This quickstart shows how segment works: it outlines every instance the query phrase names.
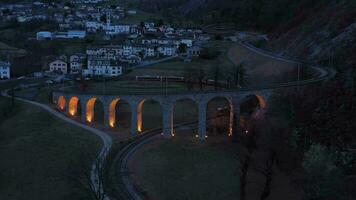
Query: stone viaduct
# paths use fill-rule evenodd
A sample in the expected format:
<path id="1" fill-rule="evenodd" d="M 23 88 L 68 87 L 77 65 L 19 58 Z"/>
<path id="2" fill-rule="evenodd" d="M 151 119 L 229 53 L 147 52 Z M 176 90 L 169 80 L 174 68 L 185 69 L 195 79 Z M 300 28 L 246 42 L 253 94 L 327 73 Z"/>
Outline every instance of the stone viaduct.
<path id="1" fill-rule="evenodd" d="M 267 89 L 266 90 L 250 91 L 242 91 L 238 90 L 230 91 L 216 91 L 174 94 L 142 95 L 104 95 L 71 93 L 62 91 L 53 91 L 53 103 L 57 105 L 58 109 L 66 113 L 70 116 L 77 115 L 79 103 L 81 107 L 81 113 L 78 113 L 81 117 L 83 123 L 91 123 L 94 119 L 94 105 L 97 100 L 103 103 L 104 113 L 104 124 L 106 128 L 115 127 L 116 117 L 116 105 L 123 101 L 128 102 L 131 108 L 131 134 L 134 136 L 142 132 L 142 112 L 143 104 L 148 100 L 153 100 L 159 103 L 162 107 L 163 121 L 163 135 L 168 138 L 174 135 L 173 133 L 174 121 L 173 117 L 174 107 L 177 101 L 189 99 L 195 102 L 198 107 L 198 133 L 200 140 L 205 140 L 206 136 L 207 107 L 209 102 L 216 98 L 225 98 L 229 103 L 230 116 L 229 121 L 229 133 L 230 137 L 235 131 L 233 130 L 234 126 L 238 130 L 240 118 L 240 106 L 249 96 L 256 96 L 259 102 L 260 109 L 265 109 L 267 105 L 267 100 L 269 97 L 271 92 Z"/>

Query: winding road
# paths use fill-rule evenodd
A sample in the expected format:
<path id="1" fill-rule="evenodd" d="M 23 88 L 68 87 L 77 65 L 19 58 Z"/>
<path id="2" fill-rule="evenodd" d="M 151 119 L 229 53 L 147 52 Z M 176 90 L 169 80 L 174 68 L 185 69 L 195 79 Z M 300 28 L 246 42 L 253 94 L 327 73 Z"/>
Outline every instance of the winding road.
<path id="1" fill-rule="evenodd" d="M 100 130 L 78 122 L 67 117 L 61 113 L 55 110 L 49 106 L 44 104 L 17 97 L 15 99 L 38 107 L 48 112 L 58 118 L 66 122 L 74 125 L 84 129 L 97 136 L 102 140 L 102 145 L 100 150 L 96 158 L 92 164 L 90 177 L 91 179 L 91 185 L 97 194 L 104 194 L 104 190 L 99 174 L 101 170 L 100 168 L 103 167 L 103 164 L 105 161 L 113 142 L 112 138 L 106 133 Z M 11 98 L 8 94 L 9 89 L 1 92 L 2 96 L 6 97 Z M 105 200 L 111 200 L 107 195 L 103 195 Z"/>

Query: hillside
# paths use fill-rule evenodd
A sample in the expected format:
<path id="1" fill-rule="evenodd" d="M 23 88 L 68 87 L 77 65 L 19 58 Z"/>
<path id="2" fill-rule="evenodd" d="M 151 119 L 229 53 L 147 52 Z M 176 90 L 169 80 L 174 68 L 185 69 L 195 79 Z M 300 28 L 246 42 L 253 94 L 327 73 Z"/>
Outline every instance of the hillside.
<path id="1" fill-rule="evenodd" d="M 354 63 L 355 52 L 356 26 L 356 1 L 342 0 L 321 0 L 317 1 L 301 0 L 226 0 L 222 1 L 214 0 L 139 0 L 141 8 L 147 11 L 154 12 L 159 12 L 168 17 L 180 17 L 188 19 L 193 19 L 200 24 L 234 24 L 235 30 L 247 30 L 265 33 L 269 34 L 271 48 L 293 56 L 311 61 L 322 62 L 326 62 L 329 58 L 332 52 L 336 65 L 342 65 Z"/>

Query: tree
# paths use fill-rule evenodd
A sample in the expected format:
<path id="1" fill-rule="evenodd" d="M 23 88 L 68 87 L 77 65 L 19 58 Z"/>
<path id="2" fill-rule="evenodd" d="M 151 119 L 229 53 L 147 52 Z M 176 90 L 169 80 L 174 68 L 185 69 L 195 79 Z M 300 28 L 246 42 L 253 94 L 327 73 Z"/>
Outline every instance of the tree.
<path id="1" fill-rule="evenodd" d="M 140 23 L 140 27 L 141 31 L 143 31 L 145 27 L 145 24 L 142 20 Z"/>
<path id="2" fill-rule="evenodd" d="M 204 59 L 211 60 L 215 58 L 219 55 L 219 52 L 212 49 L 207 48 L 203 48 L 200 52 L 199 56 Z"/>
<path id="3" fill-rule="evenodd" d="M 217 40 L 222 40 L 224 38 L 219 34 L 218 34 L 214 36 L 214 39 Z"/>
<path id="4" fill-rule="evenodd" d="M 328 198 L 333 199 L 340 196 L 345 177 L 343 172 L 340 168 L 335 165 L 335 158 L 332 153 L 325 146 L 318 144 L 312 144 L 310 148 L 304 155 L 303 167 L 306 174 L 306 178 L 303 190 L 309 199 L 323 199 Z"/>
<path id="5" fill-rule="evenodd" d="M 184 79 L 187 89 L 190 90 L 193 88 L 193 84 L 192 84 L 194 76 L 193 74 L 193 70 L 192 70 L 191 66 L 187 65 L 189 66 L 185 66 L 184 71 Z"/>
<path id="6" fill-rule="evenodd" d="M 72 7 L 74 6 L 70 3 L 72 2 L 67 1 L 67 3 L 66 1 L 64 5 L 68 7 Z"/>
<path id="7" fill-rule="evenodd" d="M 203 82 L 205 78 L 205 71 L 203 69 L 202 65 L 199 65 L 199 68 L 196 70 L 195 75 L 195 76 L 198 81 L 199 87 L 202 92 L 203 89 Z"/>
<path id="8" fill-rule="evenodd" d="M 159 27 L 164 25 L 164 23 L 163 19 L 159 19 L 157 23 L 158 28 Z"/>
<path id="9" fill-rule="evenodd" d="M 107 16 L 108 15 L 104 14 L 100 16 L 100 21 L 106 23 L 107 21 Z"/>
<path id="10" fill-rule="evenodd" d="M 188 48 L 187 44 L 183 43 L 180 43 L 178 49 L 179 53 L 186 53 L 187 52 L 187 48 Z"/>
<path id="11" fill-rule="evenodd" d="M 245 79 L 244 81 L 245 77 L 245 74 L 244 63 L 242 62 L 236 65 L 234 65 L 234 83 L 235 87 L 239 87 L 243 85 L 244 85 Z"/>
<path id="12" fill-rule="evenodd" d="M 220 73 L 220 67 L 219 65 L 215 65 L 213 70 L 214 84 L 214 89 L 217 90 L 218 86 L 219 79 Z"/>

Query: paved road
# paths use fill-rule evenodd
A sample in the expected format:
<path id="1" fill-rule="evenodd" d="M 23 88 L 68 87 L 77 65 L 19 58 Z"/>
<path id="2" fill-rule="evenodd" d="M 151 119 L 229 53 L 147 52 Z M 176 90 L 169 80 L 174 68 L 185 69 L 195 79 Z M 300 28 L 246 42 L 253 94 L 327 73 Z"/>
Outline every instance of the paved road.
<path id="1" fill-rule="evenodd" d="M 173 56 L 165 58 L 159 60 L 151 61 L 145 61 L 138 65 L 132 67 L 132 69 L 142 68 L 157 64 L 162 63 L 167 61 L 172 60 L 179 57 L 180 56 L 177 55 Z"/>
<path id="2" fill-rule="evenodd" d="M 84 129 L 97 136 L 101 139 L 103 143 L 97 157 L 94 161 L 92 165 L 91 174 L 91 179 L 92 185 L 97 194 L 98 193 L 103 194 L 103 186 L 99 176 L 100 169 L 105 161 L 113 142 L 111 137 L 109 135 L 102 131 L 91 127 L 87 125 L 80 123 L 67 117 L 61 113 L 53 109 L 49 106 L 41 103 L 36 102 L 21 98 L 16 97 L 16 99 L 23 102 L 28 103 L 41 108 L 46 111 L 58 118 L 76 126 Z M 8 97 L 11 98 L 8 94 L 8 90 L 6 90 L 1 92 L 2 96 Z M 109 200 L 109 196 L 105 196 L 105 200 Z"/>

